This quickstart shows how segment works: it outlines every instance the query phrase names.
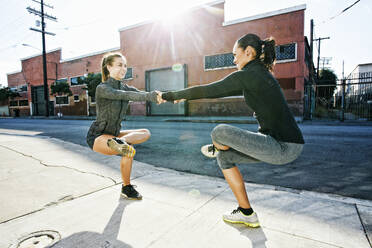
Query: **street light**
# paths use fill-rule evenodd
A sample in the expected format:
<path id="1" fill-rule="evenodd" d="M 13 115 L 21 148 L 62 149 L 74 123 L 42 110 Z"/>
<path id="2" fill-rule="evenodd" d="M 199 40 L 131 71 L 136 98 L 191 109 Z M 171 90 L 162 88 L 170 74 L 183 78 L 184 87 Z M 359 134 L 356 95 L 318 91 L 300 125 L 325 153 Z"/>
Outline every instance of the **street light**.
<path id="1" fill-rule="evenodd" d="M 41 49 L 35 47 L 29 44 L 23 43 L 22 46 L 25 46 L 33 48 L 39 50 L 37 51 L 41 51 Z"/>

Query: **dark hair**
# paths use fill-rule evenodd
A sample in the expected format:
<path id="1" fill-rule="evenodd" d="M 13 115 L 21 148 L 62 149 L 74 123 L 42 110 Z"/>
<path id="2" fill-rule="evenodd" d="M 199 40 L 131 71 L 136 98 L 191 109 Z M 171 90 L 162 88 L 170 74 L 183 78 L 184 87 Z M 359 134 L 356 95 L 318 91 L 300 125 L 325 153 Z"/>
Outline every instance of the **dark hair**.
<path id="1" fill-rule="evenodd" d="M 275 41 L 273 37 L 268 38 L 264 40 L 261 40 L 257 35 L 253 34 L 250 33 L 243 36 L 237 40 L 238 47 L 242 48 L 244 50 L 249 46 L 253 47 L 254 48 L 256 52 L 256 57 L 254 58 L 260 58 L 260 59 L 268 70 L 271 72 L 275 63 L 276 56 L 275 49 Z"/>
<path id="2" fill-rule="evenodd" d="M 109 53 L 105 55 L 102 59 L 101 66 L 102 82 L 106 82 L 109 77 L 109 72 L 107 68 L 107 65 L 112 65 L 112 63 L 116 57 L 125 58 L 121 53 L 117 52 L 115 53 Z"/>

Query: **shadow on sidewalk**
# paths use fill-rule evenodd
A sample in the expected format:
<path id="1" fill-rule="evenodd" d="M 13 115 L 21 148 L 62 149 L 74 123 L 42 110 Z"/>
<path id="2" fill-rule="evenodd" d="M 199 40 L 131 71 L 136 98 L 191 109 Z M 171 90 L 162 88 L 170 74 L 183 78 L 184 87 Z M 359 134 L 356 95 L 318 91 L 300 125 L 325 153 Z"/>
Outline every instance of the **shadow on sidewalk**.
<path id="1" fill-rule="evenodd" d="M 251 247 L 254 248 L 267 248 L 265 244 L 267 240 L 265 233 L 263 231 L 262 227 L 256 228 L 250 228 L 243 224 L 234 224 L 226 222 L 224 223 L 232 227 L 233 227 L 239 231 L 241 235 L 246 236 L 251 242 Z"/>
<path id="2" fill-rule="evenodd" d="M 122 221 L 122 218 L 125 207 L 134 202 L 135 201 L 125 200 L 119 197 L 119 203 L 112 215 L 110 219 L 104 229 L 102 234 L 95 232 L 91 232 L 87 231 L 83 232 L 79 232 L 71 235 L 48 247 L 51 248 L 67 248 L 65 247 L 83 248 L 89 247 L 96 248 L 112 248 L 116 247 L 125 248 L 131 248 L 133 247 L 117 239 Z"/>

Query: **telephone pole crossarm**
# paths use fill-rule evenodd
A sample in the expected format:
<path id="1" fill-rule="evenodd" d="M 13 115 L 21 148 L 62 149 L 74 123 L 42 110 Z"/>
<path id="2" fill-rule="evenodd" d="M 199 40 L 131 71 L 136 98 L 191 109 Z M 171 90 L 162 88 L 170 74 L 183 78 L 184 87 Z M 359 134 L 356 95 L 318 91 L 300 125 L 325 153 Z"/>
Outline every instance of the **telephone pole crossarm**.
<path id="1" fill-rule="evenodd" d="M 33 31 L 40 32 L 42 35 L 42 48 L 43 48 L 42 52 L 43 74 L 44 99 L 45 101 L 45 116 L 48 117 L 49 115 L 49 89 L 47 71 L 46 50 L 45 38 L 45 34 L 51 35 L 55 35 L 54 33 L 46 32 L 45 29 L 45 18 L 56 22 L 57 18 L 49 15 L 44 12 L 44 6 L 47 7 L 54 9 L 52 8 L 54 7 L 44 4 L 43 0 L 38 1 L 34 0 L 31 1 L 33 1 L 40 4 L 41 8 L 41 10 L 40 11 L 33 8 L 29 7 L 26 8 L 29 13 L 36 15 L 40 17 L 41 17 L 41 30 L 33 28 L 29 29 Z"/>

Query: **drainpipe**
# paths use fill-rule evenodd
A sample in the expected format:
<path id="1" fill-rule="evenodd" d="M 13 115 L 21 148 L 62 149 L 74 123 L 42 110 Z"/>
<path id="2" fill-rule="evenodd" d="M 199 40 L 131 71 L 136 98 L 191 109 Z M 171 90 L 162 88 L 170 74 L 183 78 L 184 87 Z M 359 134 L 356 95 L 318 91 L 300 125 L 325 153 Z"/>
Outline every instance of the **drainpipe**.
<path id="1" fill-rule="evenodd" d="M 87 102 L 87 116 L 89 116 L 89 99 L 88 90 L 86 90 Z"/>

